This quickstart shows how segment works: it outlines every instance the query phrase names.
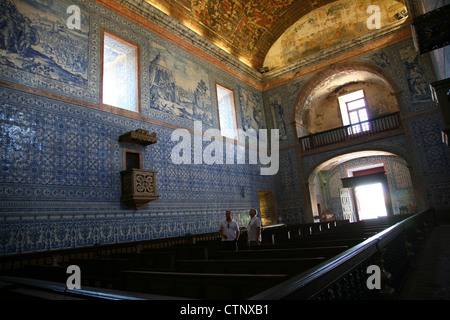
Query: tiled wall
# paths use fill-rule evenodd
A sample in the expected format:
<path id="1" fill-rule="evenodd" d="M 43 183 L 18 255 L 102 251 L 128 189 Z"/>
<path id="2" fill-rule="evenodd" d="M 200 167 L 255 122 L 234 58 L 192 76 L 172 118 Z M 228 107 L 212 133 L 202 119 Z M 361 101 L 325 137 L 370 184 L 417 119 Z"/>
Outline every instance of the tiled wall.
<path id="1" fill-rule="evenodd" d="M 295 140 L 291 124 L 294 104 L 299 92 L 313 74 L 263 92 L 254 88 L 219 68 L 160 36 L 89 0 L 59 0 L 50 2 L 27 0 L 6 0 L 1 19 L 21 21 L 15 28 L 5 29 L 10 41 L 0 44 L 0 80 L 5 85 L 0 88 L 0 131 L 1 147 L 0 204 L 0 253 L 5 254 L 181 235 L 215 231 L 226 210 L 232 210 L 241 226 L 246 224 L 250 207 L 259 207 L 257 189 L 274 190 L 278 222 L 297 223 L 306 221 L 304 186 L 300 179 L 301 170 L 307 172 L 330 157 L 354 150 L 350 148 L 303 158 L 300 167 L 294 145 Z M 412 166 L 416 178 L 422 185 L 420 192 L 428 204 L 440 209 L 449 209 L 450 169 L 450 151 L 440 143 L 440 117 L 429 95 L 428 84 L 433 78 L 432 65 L 428 56 L 417 56 L 410 40 L 406 40 L 354 59 L 380 68 L 388 74 L 400 89 L 401 106 L 406 126 L 406 135 L 373 142 L 367 148 L 396 151 Z M 170 135 L 176 127 L 192 129 L 194 120 L 202 120 L 204 129 L 218 127 L 215 87 L 216 82 L 234 90 L 236 99 L 237 119 L 240 128 L 278 128 L 280 132 L 280 170 L 276 176 L 261 176 L 258 165 L 175 165 L 169 157 L 174 144 Z M 106 108 L 100 104 L 101 54 L 101 37 L 102 27 L 139 45 L 140 57 L 141 113 L 134 114 Z M 135 212 L 120 202 L 120 172 L 123 168 L 123 148 L 137 148 L 144 154 L 143 168 L 157 170 L 159 198 Z M 138 128 L 158 133 L 158 142 L 145 148 L 119 143 L 119 135 Z M 170 93 L 163 99 L 156 93 L 166 93 L 153 78 L 157 57 L 161 57 L 172 86 L 184 99 L 174 99 Z M 69 30 L 66 25 L 68 6 L 74 4 L 81 8 L 81 30 Z M 202 99 L 195 99 L 195 89 L 202 90 Z"/>
<path id="2" fill-rule="evenodd" d="M 40 39 L 30 43 L 28 50 L 18 51 L 16 45 L 28 41 L 12 29 L 11 44 L 1 48 L 0 78 L 6 85 L 0 87 L 0 126 L 1 158 L 0 193 L 0 253 L 5 254 L 166 237 L 217 231 L 219 221 L 225 217 L 225 210 L 232 210 L 240 225 L 246 226 L 249 208 L 259 208 L 258 189 L 274 190 L 274 176 L 261 176 L 259 165 L 247 164 L 173 164 L 170 152 L 177 142 L 171 140 L 171 135 L 175 128 L 192 129 L 195 120 L 202 121 L 203 130 L 218 127 L 215 82 L 234 90 L 239 128 L 266 128 L 262 105 L 261 92 L 159 36 L 129 21 L 117 14 L 89 0 L 73 1 L 60 0 L 49 3 L 31 0 L 6 0 L 7 10 L 2 11 L 3 18 L 22 21 L 20 32 Z M 102 27 L 140 45 L 141 114 L 137 114 L 106 108 L 100 104 L 101 34 Z M 143 153 L 143 169 L 158 170 L 157 187 L 160 198 L 135 211 L 120 202 L 120 173 L 123 169 L 123 151 L 126 147 L 139 150 Z M 118 142 L 120 135 L 139 128 L 158 133 L 158 143 L 145 147 Z M 178 100 L 167 95 L 164 99 L 154 93 L 169 93 L 154 80 L 155 61 L 158 56 L 162 58 L 171 81 L 171 90 L 178 91 Z M 69 30 L 66 25 L 67 17 L 66 8 L 73 3 L 81 8 L 81 30 Z M 195 99 L 194 91 L 198 88 L 204 91 Z M 24 87 L 39 91 L 25 92 Z M 210 142 L 203 141 L 203 151 Z"/>

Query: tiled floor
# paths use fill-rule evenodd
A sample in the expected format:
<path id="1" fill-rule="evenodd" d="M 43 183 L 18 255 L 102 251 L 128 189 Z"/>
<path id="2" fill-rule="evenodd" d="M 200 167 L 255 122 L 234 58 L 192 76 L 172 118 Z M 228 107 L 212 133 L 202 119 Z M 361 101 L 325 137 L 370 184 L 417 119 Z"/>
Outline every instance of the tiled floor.
<path id="1" fill-rule="evenodd" d="M 426 243 L 425 248 L 418 257 L 415 270 L 411 275 L 405 286 L 403 291 L 400 296 L 400 300 L 450 300 L 450 224 L 442 224 L 435 227 L 432 232 Z"/>

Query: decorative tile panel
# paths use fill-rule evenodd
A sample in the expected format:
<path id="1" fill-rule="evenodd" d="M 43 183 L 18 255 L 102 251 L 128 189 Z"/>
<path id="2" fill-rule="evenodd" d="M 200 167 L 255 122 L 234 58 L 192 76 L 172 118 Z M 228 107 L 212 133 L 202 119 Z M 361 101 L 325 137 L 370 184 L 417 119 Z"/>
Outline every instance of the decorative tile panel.
<path id="1" fill-rule="evenodd" d="M 260 129 L 266 129 L 265 120 L 263 109 L 262 98 L 260 93 L 253 92 L 241 86 L 240 85 L 238 92 L 238 96 L 241 113 L 242 128 L 245 132 L 251 129 L 258 131 Z"/>
<path id="2" fill-rule="evenodd" d="M 409 121 L 411 135 L 411 139 L 414 141 L 413 148 L 417 166 L 418 173 L 426 200 L 428 206 L 432 206 L 439 210 L 448 210 L 450 183 L 450 149 L 443 143 L 441 134 L 442 126 L 441 118 L 439 112 L 414 118 Z"/>
<path id="3" fill-rule="evenodd" d="M 0 14 L 3 20 L 20 19 L 23 23 L 20 30 L 30 38 L 25 50 L 15 50 L 12 44 L 0 48 L 0 79 L 11 83 L 74 99 L 80 103 L 70 103 L 0 87 L 0 254 L 5 254 L 75 247 L 216 231 L 227 210 L 231 210 L 242 227 L 248 222 L 248 209 L 259 206 L 257 189 L 273 190 L 278 221 L 289 223 L 306 223 L 304 187 L 301 183 L 296 150 L 289 147 L 296 143 L 291 122 L 297 96 L 312 74 L 261 93 L 224 71 L 91 0 L 58 0 L 49 5 L 42 1 L 22 0 L 4 0 L 5 8 Z M 396 152 L 417 167 L 427 202 L 439 208 L 449 208 L 449 151 L 439 144 L 439 117 L 437 113 L 423 116 L 419 113 L 436 111 L 424 87 L 432 78 L 432 64 L 429 58 L 414 53 L 411 40 L 406 40 L 355 59 L 376 65 L 389 74 L 402 92 L 400 98 L 405 116 L 418 115 L 407 122 L 413 147 L 409 149 L 407 138 L 403 135 L 302 158 L 303 171 L 309 172 L 320 163 L 342 153 L 370 149 Z M 170 152 L 177 142 L 171 141 L 172 127 L 192 129 L 194 120 L 201 120 L 205 128 L 219 128 L 214 87 L 217 82 L 235 91 L 238 128 L 279 128 L 281 137 L 280 146 L 288 147 L 280 151 L 280 170 L 276 176 L 261 176 L 259 165 L 219 164 L 173 164 Z M 85 102 L 96 105 L 100 103 L 101 34 L 102 28 L 117 34 L 140 46 L 141 116 L 170 126 L 158 125 L 81 106 Z M 120 173 L 123 169 L 123 148 L 135 148 L 143 153 L 143 169 L 158 171 L 158 200 L 143 206 L 139 212 L 123 207 L 120 202 Z M 146 148 L 119 141 L 119 136 L 139 128 L 157 133 L 158 142 Z M 394 199 L 399 203 L 410 202 L 409 180 L 400 178 L 392 181 Z M 65 25 L 68 15 L 65 9 L 73 3 L 81 8 L 81 30 L 68 30 Z M 158 74 L 160 81 L 155 82 L 154 62 L 158 55 L 166 60 L 167 72 Z M 392 173 L 404 177 L 405 167 L 393 163 Z M 331 198 L 329 205 L 338 206 L 337 199 Z M 192 75 L 188 85 L 182 75 Z"/>
<path id="4" fill-rule="evenodd" d="M 415 49 L 414 45 L 411 39 L 407 39 L 391 45 L 381 50 L 364 55 L 354 60 L 372 64 L 378 67 L 391 77 L 400 91 L 399 94 L 401 105 L 406 115 L 418 114 L 425 111 L 437 109 L 431 99 L 431 92 L 428 84 L 435 79 L 432 61 L 428 55 L 419 55 Z"/>
<path id="5" fill-rule="evenodd" d="M 306 223 L 305 211 L 304 208 L 305 208 L 303 196 L 303 187 L 300 183 L 300 174 L 298 170 L 298 161 L 295 149 L 290 149 L 286 150 L 280 151 L 280 172 L 275 176 L 276 194 L 278 209 L 278 218 L 279 222 L 290 223 L 292 224 L 297 223 Z"/>
<path id="6" fill-rule="evenodd" d="M 224 218 L 225 210 L 231 210 L 244 227 L 248 219 L 248 210 L 253 207 L 259 208 L 257 189 L 274 190 L 273 176 L 261 176 L 259 165 L 241 164 L 208 165 L 204 164 L 174 164 L 169 156 L 176 142 L 170 140 L 173 129 L 123 117 L 10 89 L 0 88 L 0 129 L 2 173 L 0 177 L 0 250 L 1 254 L 74 247 L 102 243 L 109 243 L 216 231 L 220 220 Z M 142 152 L 144 169 L 158 171 L 157 187 L 160 198 L 144 206 L 137 212 L 128 208 L 123 208 L 120 202 L 120 173 L 123 169 L 122 148 L 136 148 Z M 118 141 L 120 135 L 141 128 L 157 134 L 158 142 L 146 147 Z M 204 140 L 203 149 L 210 143 Z M 245 196 L 241 195 L 244 186 Z"/>
<path id="7" fill-rule="evenodd" d="M 90 14 L 81 2 L 64 0 L 48 2 L 39 2 L 31 0 L 23 0 L 19 1 L 5 0 L 1 11 L 2 21 L 7 21 L 6 25 L 16 27 L 9 29 L 3 29 L 9 40 L 2 43 L 2 53 L 0 61 L 0 78 L 20 84 L 64 95 L 96 102 L 97 93 L 89 88 L 89 83 L 93 83 L 97 79 L 89 72 L 93 67 L 88 58 L 89 49 Z M 70 5 L 77 5 L 80 10 L 80 29 L 69 29 L 66 23 L 70 15 L 65 12 Z"/>
<path id="8" fill-rule="evenodd" d="M 432 114 L 414 118 L 409 121 L 411 136 L 414 142 L 414 152 L 418 168 L 421 181 L 428 184 L 429 183 L 444 181 L 450 178 L 450 153 L 449 149 L 442 141 L 441 132 L 442 124 L 441 119 L 438 113 Z"/>

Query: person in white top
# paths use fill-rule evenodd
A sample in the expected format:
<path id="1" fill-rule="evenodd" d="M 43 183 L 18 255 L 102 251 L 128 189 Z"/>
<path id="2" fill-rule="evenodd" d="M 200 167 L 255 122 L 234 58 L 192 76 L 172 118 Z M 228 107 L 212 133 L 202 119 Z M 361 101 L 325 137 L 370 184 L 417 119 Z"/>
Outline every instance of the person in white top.
<path id="1" fill-rule="evenodd" d="M 247 241 L 247 245 L 252 246 L 258 245 L 260 244 L 262 239 L 261 234 L 261 228 L 262 224 L 260 219 L 257 217 L 257 213 L 256 209 L 252 208 L 251 210 L 250 208 L 249 214 L 251 218 L 248 224 L 247 229 L 248 238 Z"/>
<path id="2" fill-rule="evenodd" d="M 233 219 L 231 211 L 226 211 L 226 219 L 220 222 L 219 233 L 222 237 L 222 250 L 231 251 L 237 251 L 238 249 L 237 243 L 240 235 L 239 224 Z"/>

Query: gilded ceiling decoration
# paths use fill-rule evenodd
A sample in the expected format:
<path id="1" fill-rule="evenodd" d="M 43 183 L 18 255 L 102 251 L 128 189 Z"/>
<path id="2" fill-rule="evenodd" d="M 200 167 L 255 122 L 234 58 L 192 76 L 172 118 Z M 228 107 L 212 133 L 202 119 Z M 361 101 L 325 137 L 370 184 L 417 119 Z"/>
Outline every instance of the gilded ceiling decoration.
<path id="1" fill-rule="evenodd" d="M 264 66 L 272 70 L 283 66 L 342 43 L 356 39 L 361 36 L 368 34 L 373 30 L 368 28 L 367 23 L 371 16 L 371 12 L 367 12 L 369 6 L 377 6 L 380 10 L 380 28 L 403 22 L 407 19 L 398 20 L 395 15 L 407 9 L 402 1 L 392 0 L 341 0 L 336 2 L 323 6 L 309 13 L 294 23 L 276 40 L 268 52 L 265 59 Z"/>
<path id="2" fill-rule="evenodd" d="M 266 66 L 270 71 L 279 68 L 313 54 L 346 42 L 374 31 L 368 28 L 366 23 L 371 15 L 367 10 L 369 6 L 374 5 L 380 8 L 381 28 L 398 23 L 397 13 L 407 10 L 403 0 L 249 0 L 245 1 L 231 0 L 144 0 L 213 43 L 257 71 Z"/>
<path id="3" fill-rule="evenodd" d="M 146 1 L 201 35 L 251 67 L 258 70 L 262 67 L 267 53 L 275 41 L 292 25 L 305 15 L 315 9 L 336 1 L 334 0 L 252 0 L 248 1 L 228 0 L 146 0 Z"/>

